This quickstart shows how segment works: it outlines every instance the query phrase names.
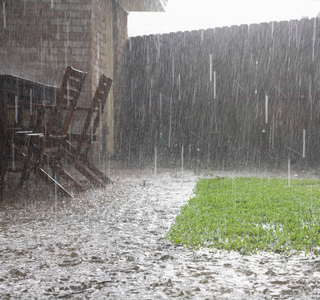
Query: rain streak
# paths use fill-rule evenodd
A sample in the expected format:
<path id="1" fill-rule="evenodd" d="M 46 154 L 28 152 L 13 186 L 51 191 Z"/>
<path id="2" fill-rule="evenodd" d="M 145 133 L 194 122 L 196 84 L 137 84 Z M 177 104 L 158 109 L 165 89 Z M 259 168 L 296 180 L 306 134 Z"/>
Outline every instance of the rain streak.
<path id="1" fill-rule="evenodd" d="M 204 248 L 197 250 L 171 243 L 165 236 L 183 206 L 188 202 L 200 177 L 248 176 L 288 178 L 288 189 L 293 178 L 319 178 L 317 165 L 320 161 L 320 80 L 319 63 L 320 23 L 318 18 L 235 26 L 127 38 L 127 16 L 130 11 L 163 11 L 167 0 L 137 1 L 93 1 L 75 0 L 3 1 L 0 8 L 0 299 L 7 299 L 272 299 L 318 299 L 320 295 L 320 259 L 314 255 L 306 255 L 293 251 L 289 254 L 261 253 L 250 255 Z"/>

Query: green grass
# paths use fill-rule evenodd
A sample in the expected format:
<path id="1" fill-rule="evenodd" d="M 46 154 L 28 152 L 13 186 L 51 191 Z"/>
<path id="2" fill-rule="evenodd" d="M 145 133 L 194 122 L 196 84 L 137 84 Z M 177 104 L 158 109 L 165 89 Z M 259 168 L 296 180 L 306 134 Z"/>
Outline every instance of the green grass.
<path id="1" fill-rule="evenodd" d="M 182 207 L 181 211 L 167 234 L 167 238 L 173 242 L 185 245 L 192 248 L 209 247 L 220 249 L 239 251 L 244 254 L 250 254 L 259 251 L 282 253 L 288 253 L 292 250 L 314 253 L 318 255 L 320 248 L 320 180 L 291 180 L 289 188 L 287 179 L 249 178 L 242 177 L 236 178 L 218 178 L 212 179 L 199 179 L 195 189 L 195 197 L 189 200 L 186 205 Z"/>

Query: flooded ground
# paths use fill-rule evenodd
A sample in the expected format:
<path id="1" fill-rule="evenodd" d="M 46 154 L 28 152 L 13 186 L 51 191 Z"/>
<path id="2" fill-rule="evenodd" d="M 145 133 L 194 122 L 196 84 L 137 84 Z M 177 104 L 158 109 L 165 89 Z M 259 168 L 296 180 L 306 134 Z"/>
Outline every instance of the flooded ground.
<path id="1" fill-rule="evenodd" d="M 165 235 L 180 209 L 189 200 L 198 177 L 192 172 L 178 172 L 171 170 L 160 170 L 156 176 L 153 171 L 114 171 L 109 175 L 115 182 L 105 189 L 95 190 L 78 196 L 72 200 L 56 200 L 52 197 L 29 201 L 20 199 L 13 207 L 3 203 L 0 209 L 0 299 L 51 299 L 56 298 L 89 299 L 288 299 L 320 299 L 320 258 L 295 254 L 288 256 L 273 254 L 262 254 L 250 256 L 207 249 L 192 251 L 178 245 L 174 245 L 165 239 Z M 212 176 L 233 176 L 233 173 L 212 172 Z"/>

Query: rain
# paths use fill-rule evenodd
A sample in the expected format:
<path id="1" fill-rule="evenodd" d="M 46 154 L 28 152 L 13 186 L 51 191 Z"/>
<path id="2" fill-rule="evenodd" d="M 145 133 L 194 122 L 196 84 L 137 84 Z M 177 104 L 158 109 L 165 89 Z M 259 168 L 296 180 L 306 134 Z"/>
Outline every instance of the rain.
<path id="1" fill-rule="evenodd" d="M 180 158 L 182 146 L 189 147 L 191 151 L 189 166 L 194 167 L 196 159 L 201 158 L 202 168 L 221 168 L 222 163 L 239 167 L 256 167 L 258 162 L 263 162 L 266 168 L 283 170 L 289 156 L 298 167 L 312 166 L 318 159 L 318 131 L 316 125 L 319 117 L 317 96 L 319 92 L 316 84 L 318 75 L 315 67 L 318 53 L 312 45 L 318 41 L 317 35 L 319 23 L 316 18 L 288 21 L 254 24 L 166 34 L 131 37 L 130 42 L 131 47 L 128 65 L 131 79 L 137 71 L 141 75 L 134 79 L 131 91 L 131 102 L 124 106 L 122 118 L 127 125 L 127 137 L 121 135 L 125 142 L 120 141 L 120 155 L 127 152 L 126 147 L 130 147 L 130 156 L 135 155 L 139 164 L 144 165 L 138 159 L 150 156 L 151 144 L 158 146 L 161 132 L 162 150 L 171 160 L 167 160 L 168 164 L 181 164 Z M 131 114 L 132 118 L 125 120 L 126 114 Z M 147 55 L 145 60 L 141 59 L 143 52 Z M 126 142 L 131 140 L 131 146 Z"/>
<path id="2" fill-rule="evenodd" d="M 293 178 L 318 178 L 320 140 L 319 69 L 319 18 L 229 26 L 131 37 L 127 37 L 127 12 L 131 10 L 163 11 L 167 1 L 95 1 L 89 4 L 85 1 L 42 0 L 37 2 L 20 0 L 15 2 L 2 1 L 0 17 L 0 158 L 0 299 L 50 299 L 59 298 L 84 299 L 318 299 L 320 294 L 320 259 L 312 255 L 307 256 L 293 251 L 288 255 L 276 253 L 258 253 L 250 256 L 208 248 L 190 249 L 166 240 L 166 234 L 180 210 L 192 196 L 198 179 L 203 177 L 246 176 L 287 178 L 289 188 Z"/>

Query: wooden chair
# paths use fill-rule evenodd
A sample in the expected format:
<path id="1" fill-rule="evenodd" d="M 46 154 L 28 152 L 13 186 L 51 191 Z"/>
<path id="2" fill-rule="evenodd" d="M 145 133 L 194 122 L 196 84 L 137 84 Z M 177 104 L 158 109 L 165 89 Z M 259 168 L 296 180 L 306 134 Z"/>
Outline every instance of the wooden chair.
<path id="1" fill-rule="evenodd" d="M 58 91 L 53 108 L 50 108 L 46 121 L 45 117 L 45 108 L 41 107 L 38 117 L 36 128 L 37 132 L 26 135 L 30 140 L 27 155 L 16 146 L 16 152 L 24 162 L 22 173 L 20 180 L 20 185 L 24 185 L 24 182 L 29 179 L 29 175 L 31 170 L 47 184 L 59 190 L 57 191 L 65 196 L 72 196 L 66 189 L 42 168 L 45 163 L 48 162 L 55 175 L 57 174 L 72 182 L 78 189 L 83 190 L 83 187 L 69 174 L 61 167 L 60 162 L 59 152 L 61 141 L 66 140 L 67 132 L 69 127 L 80 96 L 85 79 L 86 73 L 68 66 L 63 77 L 62 83 Z M 66 110 L 65 120 L 60 120 L 61 110 Z"/>
<path id="2" fill-rule="evenodd" d="M 93 164 L 87 159 L 87 154 L 88 150 L 91 145 L 90 141 L 88 141 L 88 130 L 92 121 L 93 117 L 94 117 L 92 130 L 91 134 L 95 135 L 98 128 L 101 116 L 103 114 L 106 102 L 112 83 L 112 79 L 107 77 L 103 73 L 100 78 L 99 83 L 92 101 L 90 106 L 87 110 L 87 116 L 84 123 L 83 127 L 78 140 L 77 146 L 75 147 L 67 140 L 63 143 L 64 147 L 64 151 L 67 155 L 69 159 L 69 162 L 73 163 L 77 169 L 92 182 L 95 186 L 102 187 L 111 182 L 111 180 Z M 83 145 L 87 138 L 87 145 L 90 145 L 82 152 Z"/>
<path id="3" fill-rule="evenodd" d="M 102 172 L 87 158 L 88 142 L 90 135 L 88 131 L 91 123 L 92 124 L 91 135 L 95 135 L 99 126 L 100 119 L 105 107 L 106 102 L 113 80 L 102 74 L 92 101 L 89 107 L 77 107 L 77 103 L 79 99 L 85 79 L 86 73 L 75 69 L 71 67 L 67 67 L 60 87 L 53 105 L 37 105 L 37 118 L 34 132 L 26 131 L 15 132 L 27 138 L 27 142 L 13 144 L 13 148 L 23 165 L 19 184 L 23 186 L 29 179 L 31 171 L 53 189 L 63 196 L 72 197 L 71 193 L 67 191 L 61 179 L 70 183 L 79 191 L 84 191 L 85 189 L 63 166 L 60 158 L 63 158 L 80 173 L 95 187 L 106 187 L 104 186 L 112 181 Z M 87 113 L 80 134 L 72 133 L 76 139 L 76 143 L 69 141 L 70 131 L 70 125 L 76 110 L 84 111 Z M 52 171 L 52 177 L 45 170 L 45 166 L 49 167 Z"/>

